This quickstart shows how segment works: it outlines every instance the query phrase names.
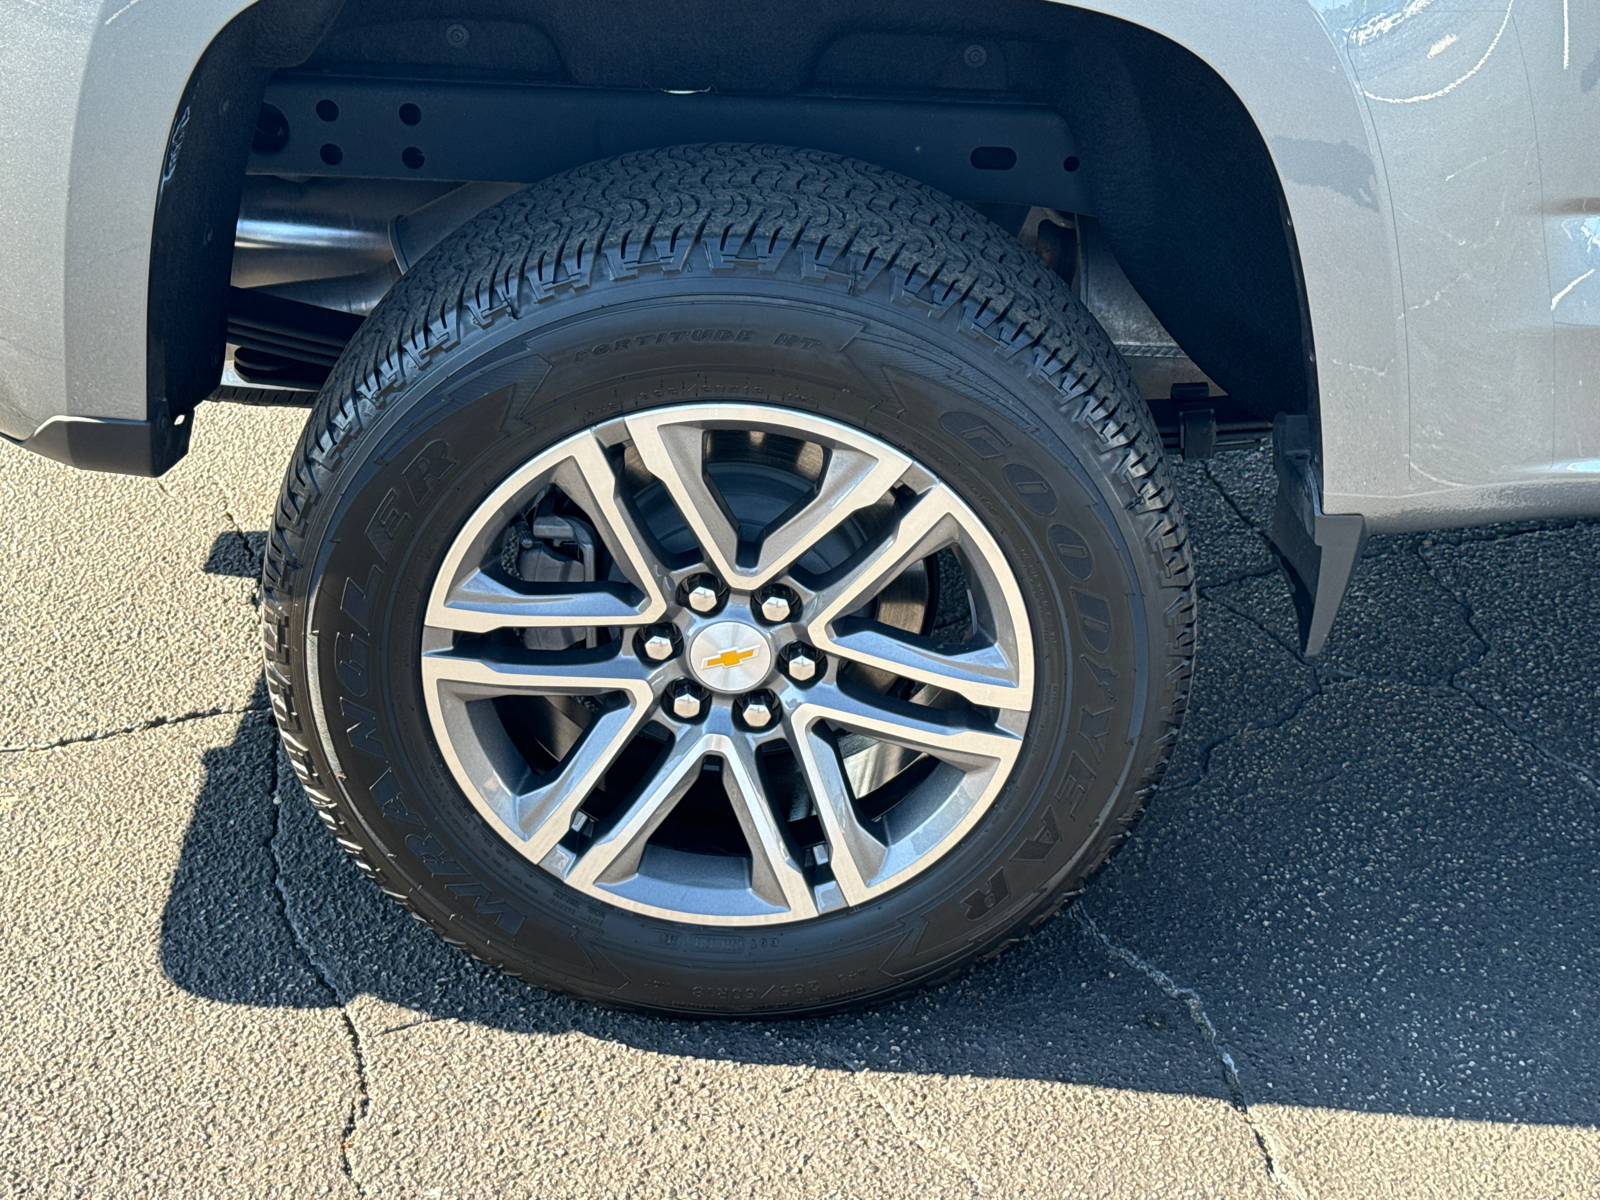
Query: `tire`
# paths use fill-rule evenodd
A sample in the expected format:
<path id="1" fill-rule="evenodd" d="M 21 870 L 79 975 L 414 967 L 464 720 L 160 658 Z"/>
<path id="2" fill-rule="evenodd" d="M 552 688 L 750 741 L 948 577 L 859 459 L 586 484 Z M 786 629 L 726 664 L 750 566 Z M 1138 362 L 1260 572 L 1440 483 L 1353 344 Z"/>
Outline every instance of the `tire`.
<path id="1" fill-rule="evenodd" d="M 267 679 L 286 750 L 317 813 L 366 874 L 449 941 L 531 983 L 607 1005 L 676 1014 L 743 1016 L 826 1012 L 903 993 L 998 952 L 1062 906 L 1121 842 L 1161 776 L 1183 712 L 1190 673 L 1195 601 L 1185 527 L 1150 417 L 1106 335 L 1063 283 L 1002 231 L 957 202 L 888 171 L 818 152 L 722 144 L 645 152 L 577 169 L 516 194 L 448 238 L 401 280 L 357 334 L 323 390 L 287 473 L 266 554 L 263 613 Z M 689 519 L 646 464 L 655 427 L 678 430 L 731 516 L 800 499 L 724 559 L 735 585 L 710 571 L 711 617 L 690 593 L 713 554 L 680 536 Z M 693 790 L 658 826 L 628 825 L 660 777 L 615 764 L 670 756 L 716 726 L 753 745 L 758 774 L 740 776 L 734 751 L 686 770 L 695 790 L 720 777 L 738 827 L 712 791 Z M 614 625 L 465 632 L 450 624 L 477 580 L 521 615 L 551 590 L 626 609 Z M 639 693 L 496 699 L 459 680 L 480 672 L 599 670 L 603 659 Z M 826 524 L 813 510 L 849 513 L 777 582 L 790 624 L 771 624 L 755 579 L 780 530 Z M 898 539 L 917 555 L 869 607 L 819 626 L 818 607 Z M 714 618 L 781 661 L 755 681 L 768 699 L 717 692 L 722 645 L 700 640 Z M 911 466 L 878 501 L 807 507 L 850 458 Z M 586 799 L 563 772 L 636 710 L 649 718 Z M 582 494 L 576 447 L 595 445 L 625 500 Z M 906 532 L 934 498 L 949 508 L 937 554 Z M 802 680 L 787 657 L 814 627 L 817 641 L 822 673 Z M 606 538 L 631 522 L 654 558 L 640 568 Z M 748 708 L 770 702 L 791 723 L 761 745 Z M 876 738 L 880 711 L 888 729 L 940 727 L 903 750 Z M 589 732 L 556 750 L 555 711 Z M 967 682 L 977 655 L 995 663 L 994 685 Z M 882 666 L 928 661 L 925 685 Z M 607 875 L 572 866 L 609 845 Z M 839 773 L 863 762 L 884 774 L 855 775 L 843 800 Z M 698 694 L 698 718 L 675 715 L 682 691 Z M 733 785 L 752 779 L 760 796 L 741 808 Z M 578 583 L 525 584 L 547 568 Z M 758 851 L 752 821 L 778 840 Z"/>

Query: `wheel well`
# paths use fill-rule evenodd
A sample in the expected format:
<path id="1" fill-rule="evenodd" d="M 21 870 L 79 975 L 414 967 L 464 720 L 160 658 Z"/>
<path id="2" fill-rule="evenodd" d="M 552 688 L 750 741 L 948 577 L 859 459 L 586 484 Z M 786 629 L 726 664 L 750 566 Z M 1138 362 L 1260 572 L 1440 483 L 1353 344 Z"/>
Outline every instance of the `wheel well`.
<path id="1" fill-rule="evenodd" d="M 1176 43 L 1130 23 L 1035 0 L 886 0 L 865 10 L 847 0 L 702 0 L 694 5 L 626 0 L 599 8 L 569 0 L 480 0 L 469 9 L 417 0 L 349 0 L 339 9 L 311 0 L 264 0 L 220 36 L 190 83 L 233 113 L 258 111 L 264 91 L 309 78 L 376 90 L 418 80 L 468 97 L 533 85 L 560 93 L 572 120 L 610 128 L 590 157 L 634 148 L 663 92 L 705 94 L 703 122 L 661 126 L 675 140 L 784 140 L 831 149 L 826 141 L 880 128 L 890 141 L 910 103 L 930 120 L 929 139 L 940 138 L 937 114 L 1006 118 L 1004 145 L 978 145 L 941 167 L 921 144 L 907 146 L 905 164 L 846 140 L 841 149 L 919 176 L 1017 227 L 1034 204 L 1091 214 L 1121 271 L 1170 336 L 1244 416 L 1267 422 L 1277 412 L 1306 413 L 1314 401 L 1310 332 L 1294 240 L 1273 163 L 1243 104 L 1210 68 Z M 217 385 L 228 281 L 209 258 L 197 286 L 196 255 L 163 252 L 163 244 L 201 244 L 195 221 L 223 225 L 221 210 L 237 205 L 244 174 L 304 176 L 305 167 L 249 147 L 246 124 L 236 119 L 189 131 L 183 155 L 229 182 L 187 218 L 177 203 L 159 207 L 151 273 L 151 386 L 182 412 Z M 388 177 L 416 180 L 432 154 L 407 144 Z M 253 71 L 221 70 L 242 57 L 273 67 L 296 66 L 293 78 Z M 535 159 L 474 175 L 475 179 L 525 179 Z M 367 135 L 348 115 L 339 130 L 347 158 Z M 1066 165 L 1074 176 L 1028 174 L 1028 150 L 1041 162 Z M 317 175 L 375 174 L 312 162 Z M 791 138 L 759 137 L 777 119 Z M 289 15 L 268 21 L 269 5 Z"/>

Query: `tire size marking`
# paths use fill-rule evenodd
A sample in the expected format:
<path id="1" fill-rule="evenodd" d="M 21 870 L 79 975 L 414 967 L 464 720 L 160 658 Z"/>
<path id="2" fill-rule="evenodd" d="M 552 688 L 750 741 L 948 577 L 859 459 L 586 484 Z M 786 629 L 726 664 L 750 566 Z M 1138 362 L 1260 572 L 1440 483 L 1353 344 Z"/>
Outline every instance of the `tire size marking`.
<path id="1" fill-rule="evenodd" d="M 602 930 L 606 919 L 606 912 L 598 906 L 590 903 L 586 900 L 580 901 L 566 891 L 559 888 L 548 893 L 550 900 L 567 913 L 569 919 L 579 921 L 598 932 Z"/>
<path id="2" fill-rule="evenodd" d="M 758 998 L 756 987 L 694 986 L 691 990 L 693 996 L 697 998 L 718 999 L 744 999 L 753 1000 Z"/>
<path id="3" fill-rule="evenodd" d="M 761 994 L 760 999 L 766 999 L 775 993 L 781 997 L 797 997 L 820 992 L 821 988 L 820 980 L 806 980 L 783 983 L 772 983 Z"/>
<path id="4" fill-rule="evenodd" d="M 698 951 L 725 954 L 738 954 L 743 952 L 745 947 L 745 939 L 739 935 L 707 934 L 695 934 L 690 937 L 689 942 L 692 949 Z"/>

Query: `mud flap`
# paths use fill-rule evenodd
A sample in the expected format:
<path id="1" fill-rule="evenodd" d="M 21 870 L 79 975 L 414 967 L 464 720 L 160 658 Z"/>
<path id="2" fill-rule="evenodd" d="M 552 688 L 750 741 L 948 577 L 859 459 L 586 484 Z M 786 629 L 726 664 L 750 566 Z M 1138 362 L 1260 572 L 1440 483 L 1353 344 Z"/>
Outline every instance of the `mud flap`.
<path id="1" fill-rule="evenodd" d="M 1277 499 L 1269 537 L 1273 549 L 1288 578 L 1298 617 L 1302 653 L 1308 658 L 1320 655 L 1365 544 L 1368 529 L 1360 514 L 1330 515 L 1322 510 L 1320 481 L 1315 467 L 1311 427 L 1308 417 L 1279 414 L 1274 423 L 1274 463 L 1278 481 Z"/>

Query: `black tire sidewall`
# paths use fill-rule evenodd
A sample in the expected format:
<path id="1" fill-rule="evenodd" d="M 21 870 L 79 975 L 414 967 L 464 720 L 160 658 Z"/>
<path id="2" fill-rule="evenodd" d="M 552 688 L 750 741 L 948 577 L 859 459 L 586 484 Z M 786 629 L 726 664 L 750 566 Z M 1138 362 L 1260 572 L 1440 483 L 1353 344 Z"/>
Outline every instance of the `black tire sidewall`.
<path id="1" fill-rule="evenodd" d="M 996 946 L 1071 883 L 1077 865 L 1092 861 L 1143 773 L 1151 650 L 1170 634 L 1143 601 L 1163 586 L 1156 558 L 1135 543 L 1104 450 L 1058 412 L 1059 394 L 980 340 L 880 296 L 829 295 L 796 281 L 685 275 L 601 282 L 578 296 L 465 335 L 396 394 L 349 448 L 306 541 L 311 562 L 293 610 L 298 685 L 310 699 L 327 767 L 389 885 L 467 948 L 538 983 L 609 1003 L 671 1011 L 733 1014 L 826 1009 L 910 986 Z M 987 815 L 938 865 L 863 907 L 787 926 L 719 928 L 649 918 L 590 899 L 534 866 L 489 827 L 461 792 L 436 748 L 420 698 L 420 616 L 438 564 L 462 523 L 490 491 L 541 449 L 599 422 L 660 404 L 740 400 L 800 410 L 852 424 L 902 449 L 959 493 L 989 526 L 1019 582 L 1034 630 L 1036 685 L 1025 752 Z"/>

